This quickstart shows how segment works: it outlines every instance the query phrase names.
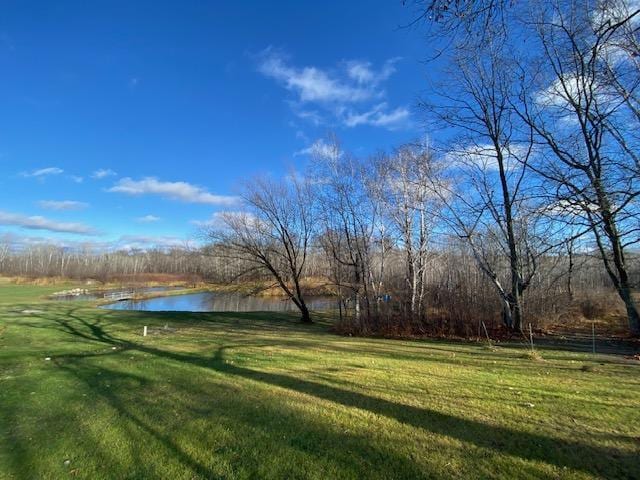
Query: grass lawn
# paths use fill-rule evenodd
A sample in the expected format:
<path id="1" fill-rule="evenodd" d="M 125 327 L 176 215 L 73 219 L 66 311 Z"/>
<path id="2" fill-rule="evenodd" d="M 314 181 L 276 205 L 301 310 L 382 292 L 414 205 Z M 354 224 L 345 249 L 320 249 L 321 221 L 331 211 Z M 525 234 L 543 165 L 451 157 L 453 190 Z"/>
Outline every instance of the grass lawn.
<path id="1" fill-rule="evenodd" d="M 401 341 L 341 337 L 329 333 L 326 322 L 307 327 L 297 324 L 294 316 L 267 314 L 198 314 L 148 313 L 98 310 L 91 303 L 45 301 L 39 297 L 57 288 L 0 285 L 0 479 L 125 478 L 193 479 L 198 478 L 375 478 L 386 479 L 413 478 L 640 478 L 640 364 L 617 356 L 597 356 L 558 350 L 543 350 L 544 362 L 523 358 L 523 349 L 516 346 L 488 350 L 480 345 L 435 341 Z M 148 325 L 152 334 L 142 338 L 142 325 Z M 592 371 L 581 371 L 585 364 L 596 366 Z"/>

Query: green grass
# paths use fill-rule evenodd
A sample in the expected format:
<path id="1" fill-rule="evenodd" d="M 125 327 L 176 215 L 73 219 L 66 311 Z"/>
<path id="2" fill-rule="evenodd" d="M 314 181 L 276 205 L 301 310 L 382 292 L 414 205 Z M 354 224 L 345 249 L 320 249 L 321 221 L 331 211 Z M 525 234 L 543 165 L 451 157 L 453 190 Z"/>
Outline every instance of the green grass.
<path id="1" fill-rule="evenodd" d="M 595 364 L 591 355 L 546 349 L 542 351 L 544 362 L 527 359 L 523 348 L 499 346 L 493 352 L 479 345 L 436 341 L 400 341 L 343 337 L 330 334 L 326 322 L 307 327 L 295 323 L 296 316 L 266 314 L 193 314 L 124 312 L 97 310 L 91 303 L 46 301 L 39 298 L 51 289 L 31 286 L 0 286 L 0 479 L 203 478 L 386 478 L 637 478 L 640 474 L 640 365 L 614 356 L 598 356 L 596 370 L 583 371 L 584 364 Z M 151 328 L 149 337 L 141 337 L 143 324 Z"/>

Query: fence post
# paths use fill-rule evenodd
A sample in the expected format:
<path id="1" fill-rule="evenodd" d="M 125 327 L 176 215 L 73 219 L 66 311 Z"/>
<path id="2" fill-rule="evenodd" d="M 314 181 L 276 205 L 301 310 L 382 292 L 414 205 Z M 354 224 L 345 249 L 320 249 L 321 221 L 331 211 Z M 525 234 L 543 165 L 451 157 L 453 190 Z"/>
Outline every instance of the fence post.
<path id="1" fill-rule="evenodd" d="M 534 345 L 532 333 L 532 326 L 530 322 L 529 324 L 530 342 L 532 352 L 534 349 Z"/>
<path id="2" fill-rule="evenodd" d="M 481 323 L 484 329 L 484 330 L 488 343 L 489 346 L 492 347 L 492 345 L 490 337 L 489 337 L 487 329 L 485 324 L 483 320 Z"/>

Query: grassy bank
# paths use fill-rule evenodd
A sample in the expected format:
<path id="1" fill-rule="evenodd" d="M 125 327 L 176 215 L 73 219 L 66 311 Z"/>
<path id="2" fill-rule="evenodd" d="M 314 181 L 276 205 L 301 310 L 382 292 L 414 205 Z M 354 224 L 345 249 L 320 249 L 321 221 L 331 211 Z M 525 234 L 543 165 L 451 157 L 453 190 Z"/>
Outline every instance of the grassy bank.
<path id="1" fill-rule="evenodd" d="M 488 350 L 480 345 L 432 341 L 401 341 L 340 337 L 329 334 L 327 321 L 309 327 L 296 324 L 296 315 L 149 313 L 99 310 L 89 302 L 43 301 L 51 287 L 1 285 L 0 296 L 0 478 L 179 478 L 635 478 L 640 470 L 640 364 L 617 356 L 596 356 L 553 349 L 542 351 L 544 361 L 529 360 L 517 345 Z M 141 337 L 143 325 L 150 327 L 150 336 Z"/>

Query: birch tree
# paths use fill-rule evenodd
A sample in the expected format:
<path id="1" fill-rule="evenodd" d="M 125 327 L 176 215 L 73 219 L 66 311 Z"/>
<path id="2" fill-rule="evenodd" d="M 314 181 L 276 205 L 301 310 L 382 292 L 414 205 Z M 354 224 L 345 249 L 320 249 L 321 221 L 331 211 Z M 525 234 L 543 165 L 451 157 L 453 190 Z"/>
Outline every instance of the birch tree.
<path id="1" fill-rule="evenodd" d="M 385 219 L 398 237 L 398 244 L 404 255 L 404 284 L 408 293 L 406 310 L 411 318 L 424 320 L 425 311 L 426 277 L 428 267 L 430 242 L 435 221 L 440 209 L 439 197 L 432 192 L 432 185 L 437 184 L 440 167 L 428 145 L 403 145 L 391 155 L 384 156 L 378 160 L 378 183 L 380 196 L 383 200 Z"/>

